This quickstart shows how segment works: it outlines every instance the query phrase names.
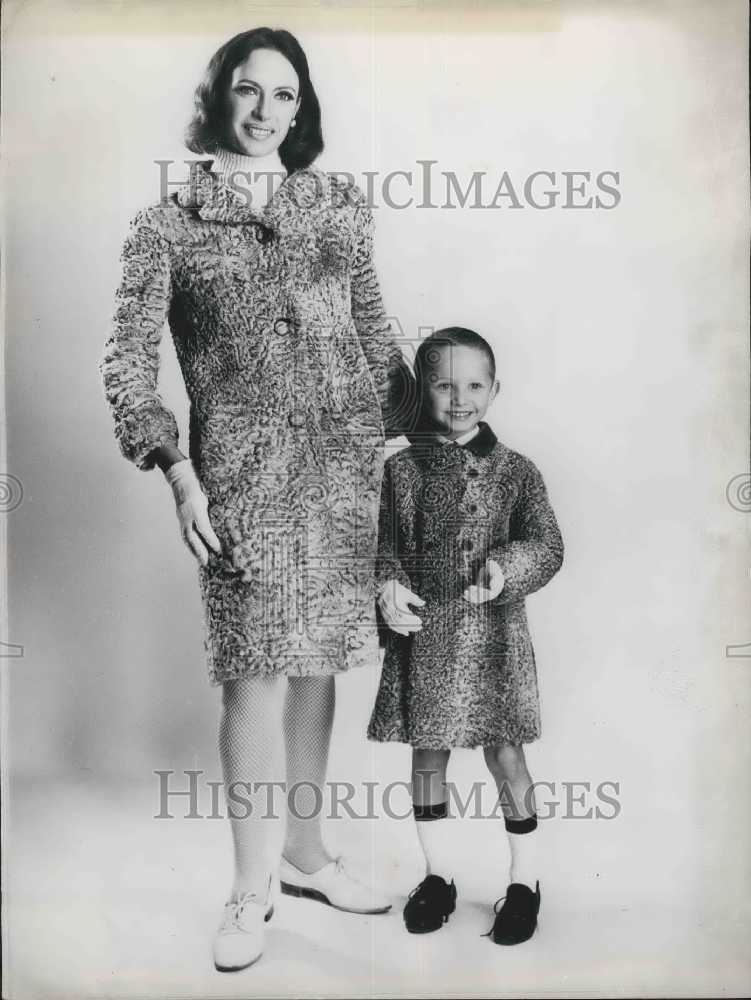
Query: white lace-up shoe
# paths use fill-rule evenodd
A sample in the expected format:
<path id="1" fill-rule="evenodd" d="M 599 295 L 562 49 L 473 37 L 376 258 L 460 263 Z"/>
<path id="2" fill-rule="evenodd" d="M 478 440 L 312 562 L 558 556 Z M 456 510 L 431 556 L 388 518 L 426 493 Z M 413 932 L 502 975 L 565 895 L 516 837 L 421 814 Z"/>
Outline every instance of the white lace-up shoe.
<path id="1" fill-rule="evenodd" d="M 346 871 L 343 860 L 339 857 L 314 873 L 307 875 L 282 857 L 280 865 L 281 891 L 285 894 L 319 901 L 338 909 L 349 912 L 364 914 L 375 914 L 384 913 L 391 909 L 391 903 L 377 894 L 373 888 L 358 881 Z"/>
<path id="2" fill-rule="evenodd" d="M 237 971 L 247 968 L 259 959 L 263 953 L 265 924 L 273 914 L 273 903 L 270 882 L 265 901 L 259 899 L 258 894 L 247 892 L 236 901 L 231 901 L 225 904 L 223 919 L 214 939 L 213 952 L 214 963 L 217 971 L 226 972 Z"/>

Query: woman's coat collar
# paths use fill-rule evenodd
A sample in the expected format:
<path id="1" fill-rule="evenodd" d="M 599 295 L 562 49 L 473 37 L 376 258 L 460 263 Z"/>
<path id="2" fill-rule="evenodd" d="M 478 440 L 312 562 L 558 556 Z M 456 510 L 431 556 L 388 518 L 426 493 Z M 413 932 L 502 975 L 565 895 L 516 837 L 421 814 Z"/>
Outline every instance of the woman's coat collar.
<path id="1" fill-rule="evenodd" d="M 309 209 L 330 198 L 330 180 L 325 173 L 314 167 L 303 168 L 288 175 L 265 206 L 259 208 L 249 203 L 242 189 L 236 190 L 229 185 L 221 174 L 211 172 L 212 160 L 197 161 L 191 167 L 190 179 L 171 197 L 182 209 L 196 213 L 202 220 L 234 224 L 260 223 L 272 227 L 275 221 L 290 204 L 299 209 Z"/>

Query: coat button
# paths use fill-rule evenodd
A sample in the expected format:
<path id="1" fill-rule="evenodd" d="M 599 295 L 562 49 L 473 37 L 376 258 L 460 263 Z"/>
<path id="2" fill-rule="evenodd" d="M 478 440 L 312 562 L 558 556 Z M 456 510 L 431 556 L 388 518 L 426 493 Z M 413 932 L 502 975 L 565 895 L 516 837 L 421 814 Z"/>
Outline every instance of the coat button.
<path id="1" fill-rule="evenodd" d="M 472 540 L 468 539 L 464 539 L 461 544 L 462 549 L 465 551 L 471 551 L 473 548 L 473 544 Z"/>
<path id="2" fill-rule="evenodd" d="M 478 505 L 476 503 L 472 503 L 469 507 L 469 510 L 471 514 L 477 513 L 478 509 Z"/>
<path id="3" fill-rule="evenodd" d="M 294 428 L 302 428 L 306 423 L 306 418 L 304 413 L 300 411 L 293 411 L 288 417 L 288 423 Z"/>
<path id="4" fill-rule="evenodd" d="M 255 228 L 255 235 L 258 242 L 264 244 L 270 241 L 272 234 L 270 230 L 259 224 Z"/>
<path id="5" fill-rule="evenodd" d="M 289 333 L 290 326 L 289 323 L 286 319 L 278 319 L 274 324 L 274 329 L 277 334 L 285 335 Z"/>
<path id="6" fill-rule="evenodd" d="M 467 475 L 471 478 L 477 478 L 479 475 L 479 469 L 472 467 L 467 470 Z"/>

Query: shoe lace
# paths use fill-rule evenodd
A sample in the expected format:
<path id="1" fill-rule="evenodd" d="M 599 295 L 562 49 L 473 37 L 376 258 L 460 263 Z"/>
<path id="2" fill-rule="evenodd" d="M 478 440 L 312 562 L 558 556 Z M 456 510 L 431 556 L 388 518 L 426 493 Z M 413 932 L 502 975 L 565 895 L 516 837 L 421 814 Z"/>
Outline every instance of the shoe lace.
<path id="1" fill-rule="evenodd" d="M 412 899 L 416 895 L 422 891 L 427 882 L 427 877 L 420 882 L 408 895 L 408 899 Z"/>
<path id="2" fill-rule="evenodd" d="M 442 888 L 438 882 L 431 882 L 430 880 L 433 876 L 426 876 L 418 886 L 409 893 L 408 899 L 412 898 L 416 895 L 422 892 L 428 894 L 436 895 L 440 893 Z"/>
<path id="3" fill-rule="evenodd" d="M 259 896 L 255 893 L 246 893 L 238 902 L 236 906 L 235 913 L 236 918 L 239 919 L 242 915 L 245 909 L 250 902 L 260 902 Z"/>
<path id="4" fill-rule="evenodd" d="M 247 906 L 251 903 L 257 904 L 262 902 L 260 898 L 256 892 L 247 892 L 241 896 L 238 900 L 231 900 L 226 904 L 225 911 L 225 918 L 222 926 L 222 930 L 231 930 L 239 926 L 243 914 Z"/>
<path id="5" fill-rule="evenodd" d="M 494 904 L 493 910 L 495 915 L 498 916 L 498 905 L 506 899 L 505 895 L 496 900 Z M 489 937 L 493 932 L 495 925 L 495 920 L 493 925 L 488 932 L 487 932 L 479 936 L 485 937 Z"/>

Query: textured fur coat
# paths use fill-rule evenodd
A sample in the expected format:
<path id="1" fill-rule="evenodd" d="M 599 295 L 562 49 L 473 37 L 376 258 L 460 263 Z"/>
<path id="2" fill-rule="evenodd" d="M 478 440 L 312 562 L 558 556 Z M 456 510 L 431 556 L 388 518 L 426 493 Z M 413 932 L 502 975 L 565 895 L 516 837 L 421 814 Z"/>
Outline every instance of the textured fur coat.
<path id="1" fill-rule="evenodd" d="M 534 741 L 540 735 L 540 714 L 535 659 L 525 611 L 525 597 L 545 585 L 562 565 L 563 543 L 542 477 L 532 461 L 502 444 L 487 424 L 481 422 L 478 434 L 464 446 L 433 440 L 411 445 L 386 461 L 381 503 L 377 575 L 380 583 L 394 577 L 425 601 L 425 606 L 413 609 L 422 621 L 422 630 L 404 638 L 383 626 L 386 651 L 378 696 L 367 733 L 372 740 L 405 742 L 427 749 L 518 744 Z M 475 606 L 461 596 L 488 557 L 501 564 L 506 584 L 497 599 Z"/>
<path id="2" fill-rule="evenodd" d="M 311 167 L 291 174 L 264 208 L 251 207 L 204 164 L 194 180 L 169 199 L 137 214 L 124 247 L 114 324 L 99 365 L 121 452 L 141 469 L 153 468 L 152 449 L 179 440 L 175 419 L 157 391 L 160 338 L 167 319 L 190 401 L 190 455 L 209 501 L 209 516 L 224 550 L 198 571 L 205 611 L 207 663 L 212 684 L 253 675 L 331 673 L 374 661 L 378 653 L 373 598 L 378 509 L 385 437 L 399 435 L 409 423 L 401 403 L 409 406 L 415 385 L 386 319 L 373 263 L 373 220 L 360 191 Z"/>

